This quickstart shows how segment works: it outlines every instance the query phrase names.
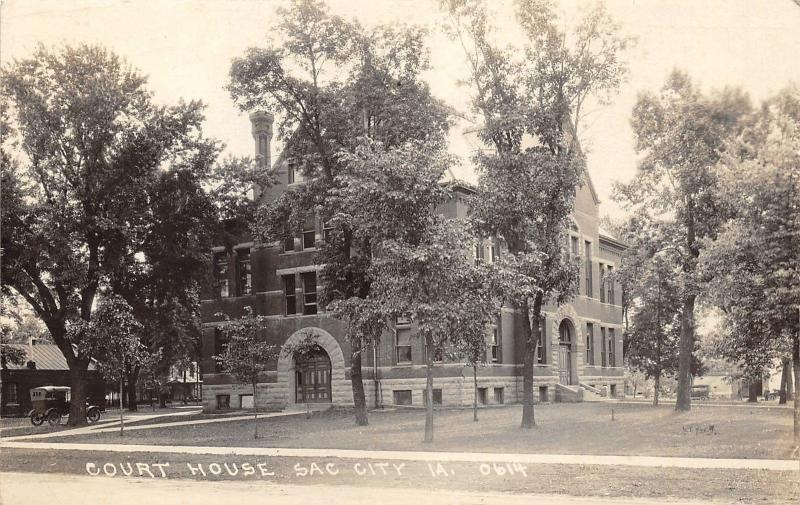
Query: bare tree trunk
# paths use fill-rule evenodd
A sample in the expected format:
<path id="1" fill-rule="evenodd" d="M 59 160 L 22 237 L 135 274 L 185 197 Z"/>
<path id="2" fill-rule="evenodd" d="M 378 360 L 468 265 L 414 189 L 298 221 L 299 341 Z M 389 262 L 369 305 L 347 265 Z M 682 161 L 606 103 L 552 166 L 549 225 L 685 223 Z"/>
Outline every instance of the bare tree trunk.
<path id="1" fill-rule="evenodd" d="M 88 360 L 84 361 L 75 359 L 70 365 L 70 380 L 71 396 L 69 417 L 67 423 L 70 427 L 85 424 L 86 418 L 87 377 Z"/>
<path id="2" fill-rule="evenodd" d="M 679 360 L 678 383 L 677 397 L 675 411 L 689 411 L 691 408 L 691 385 L 692 377 L 691 366 L 694 347 L 694 311 L 696 295 L 692 294 L 685 297 L 682 310 L 681 319 L 681 328 L 679 348 Z"/>
<path id="3" fill-rule="evenodd" d="M 757 383 L 751 379 L 748 383 L 748 402 L 754 403 L 758 403 L 757 394 Z"/>
<path id="4" fill-rule="evenodd" d="M 426 342 L 427 353 L 426 354 L 426 390 L 425 394 L 427 399 L 426 410 L 425 428 L 424 441 L 426 443 L 432 443 L 434 439 L 434 432 L 433 391 L 433 347 L 431 342 Z"/>
<path id="5" fill-rule="evenodd" d="M 791 366 L 792 360 L 787 359 L 782 362 L 782 369 L 780 385 L 779 396 L 779 404 L 786 404 L 788 396 L 787 395 L 787 391 L 789 388 L 789 384 L 791 380 Z"/>
<path id="6" fill-rule="evenodd" d="M 661 372 L 659 369 L 656 373 L 654 380 L 654 390 L 653 405 L 658 407 L 659 403 L 660 382 L 661 376 Z"/>
<path id="7" fill-rule="evenodd" d="M 473 365 L 473 421 L 476 422 L 478 421 L 477 398 L 478 394 L 477 377 L 477 361 Z"/>
<path id="8" fill-rule="evenodd" d="M 795 446 L 800 448 L 800 335 L 795 335 L 793 338 L 793 345 L 792 354 L 794 378 L 794 408 L 793 425 Z"/>
<path id="9" fill-rule="evenodd" d="M 128 411 L 138 411 L 136 390 L 138 381 L 139 371 L 135 369 L 131 371 L 131 373 L 127 374 L 127 395 Z"/>
<path id="10" fill-rule="evenodd" d="M 542 295 L 538 293 L 534 301 L 533 314 L 533 325 L 529 313 L 529 306 L 527 302 L 519 305 L 518 309 L 522 316 L 522 337 L 526 344 L 523 360 L 523 414 L 521 427 L 524 429 L 532 429 L 535 425 L 535 419 L 533 393 L 533 373 L 535 354 L 536 348 L 541 338 L 540 331 L 540 324 Z"/>
<path id="11" fill-rule="evenodd" d="M 258 408 L 256 400 L 256 382 L 253 382 L 252 386 L 253 388 L 253 399 L 254 421 L 254 439 L 259 439 L 258 430 Z"/>
<path id="12" fill-rule="evenodd" d="M 123 379 L 124 378 L 120 377 L 119 392 L 119 406 L 120 428 L 120 436 L 124 436 L 124 429 L 123 406 Z"/>
<path id="13" fill-rule="evenodd" d="M 362 354 L 360 349 L 354 349 L 351 354 L 351 364 L 350 368 L 351 374 L 351 385 L 353 394 L 355 413 L 355 417 L 356 425 L 360 426 L 364 426 L 368 425 L 368 420 L 364 387 L 362 373 Z"/>

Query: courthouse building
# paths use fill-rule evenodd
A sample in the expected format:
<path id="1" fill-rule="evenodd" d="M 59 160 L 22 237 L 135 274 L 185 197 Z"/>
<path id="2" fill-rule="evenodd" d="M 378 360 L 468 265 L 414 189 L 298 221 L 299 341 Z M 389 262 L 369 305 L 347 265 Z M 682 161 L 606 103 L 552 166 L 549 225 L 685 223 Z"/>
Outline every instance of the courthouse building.
<path id="1" fill-rule="evenodd" d="M 293 239 L 260 245 L 244 237 L 231 251 L 219 246 L 213 249 L 213 277 L 202 297 L 203 334 L 202 341 L 203 403 L 206 410 L 249 408 L 255 403 L 262 408 L 284 408 L 293 404 L 326 403 L 349 405 L 353 403 L 349 371 L 350 346 L 345 336 L 345 326 L 318 306 L 318 267 L 315 263 L 315 250 L 327 235 L 321 220 L 309 218 Z M 624 245 L 599 227 L 599 201 L 587 174 L 586 183 L 578 189 L 569 232 L 569 248 L 583 259 L 578 295 L 568 304 L 544 306 L 543 341 L 538 348 L 534 372 L 536 399 L 540 401 L 581 401 L 585 391 L 613 396 L 623 395 L 621 290 L 608 277 L 619 264 Z M 378 345 L 363 354 L 363 377 L 368 405 L 422 405 L 425 382 L 424 347 L 409 322 L 400 319 L 382 337 Z M 298 361 L 284 352 L 264 375 L 254 399 L 251 386 L 235 384 L 231 377 L 221 372 L 213 357 L 222 352 L 221 312 L 233 318 L 241 316 L 247 306 L 266 318 L 265 339 L 285 349 L 314 334 L 320 349 Z M 522 370 L 524 343 L 520 336 L 520 315 L 509 308 L 503 308 L 493 328 L 488 328 L 486 365 L 478 368 L 479 401 L 485 404 L 514 403 L 522 400 Z M 250 115 L 257 159 L 271 167 L 277 183 L 259 196 L 269 202 L 291 186 L 303 184 L 300 173 L 282 155 L 270 166 L 270 150 L 273 116 L 261 112 Z M 449 405 L 471 405 L 473 396 L 472 370 L 461 363 L 444 361 L 435 365 L 434 402 Z M 468 211 L 465 197 L 472 191 L 467 185 L 455 187 L 455 198 L 440 208 L 448 217 L 464 217 Z M 489 240 L 474 249 L 477 257 L 492 262 L 499 249 Z"/>

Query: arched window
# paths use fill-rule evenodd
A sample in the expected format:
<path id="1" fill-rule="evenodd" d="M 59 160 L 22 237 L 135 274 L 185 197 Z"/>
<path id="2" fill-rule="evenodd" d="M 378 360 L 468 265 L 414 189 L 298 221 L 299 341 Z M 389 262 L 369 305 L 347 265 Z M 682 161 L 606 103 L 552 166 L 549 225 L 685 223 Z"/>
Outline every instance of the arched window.
<path id="1" fill-rule="evenodd" d="M 565 344 L 570 344 L 572 341 L 572 336 L 571 327 L 570 323 L 566 320 L 561 322 L 559 329 L 559 342 Z"/>

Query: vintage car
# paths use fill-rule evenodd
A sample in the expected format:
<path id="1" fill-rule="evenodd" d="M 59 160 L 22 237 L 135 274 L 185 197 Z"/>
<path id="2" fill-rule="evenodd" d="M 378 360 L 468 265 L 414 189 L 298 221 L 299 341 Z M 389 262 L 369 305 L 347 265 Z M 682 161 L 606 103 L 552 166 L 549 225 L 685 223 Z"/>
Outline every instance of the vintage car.
<path id="1" fill-rule="evenodd" d="M 691 399 L 709 400 L 710 396 L 710 385 L 693 385 L 691 389 L 691 393 L 690 395 Z"/>
<path id="2" fill-rule="evenodd" d="M 70 408 L 70 397 L 71 389 L 67 386 L 44 386 L 30 389 L 31 404 L 33 408 L 29 413 L 29 417 L 33 426 L 40 426 L 45 420 L 52 426 L 60 425 L 62 415 L 68 415 Z M 94 423 L 100 418 L 101 412 L 100 407 L 93 405 L 87 405 L 86 418 L 89 423 Z"/>

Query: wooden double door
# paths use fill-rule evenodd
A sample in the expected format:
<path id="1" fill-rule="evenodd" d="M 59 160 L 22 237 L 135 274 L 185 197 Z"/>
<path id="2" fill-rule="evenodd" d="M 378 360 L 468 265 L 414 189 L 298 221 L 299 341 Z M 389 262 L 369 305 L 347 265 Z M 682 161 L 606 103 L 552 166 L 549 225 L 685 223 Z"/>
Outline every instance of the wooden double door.
<path id="1" fill-rule="evenodd" d="M 329 357 L 325 351 L 321 349 L 317 349 L 299 358 L 296 363 L 295 379 L 296 389 L 296 403 L 329 403 L 332 401 L 331 394 L 331 362 Z"/>
<path id="2" fill-rule="evenodd" d="M 559 382 L 564 385 L 568 385 L 572 384 L 572 354 L 573 328 L 570 322 L 566 319 L 561 322 L 559 329 L 558 364 Z"/>
<path id="3" fill-rule="evenodd" d="M 558 353 L 558 362 L 559 382 L 564 385 L 571 385 L 572 367 L 571 344 L 559 344 Z"/>

